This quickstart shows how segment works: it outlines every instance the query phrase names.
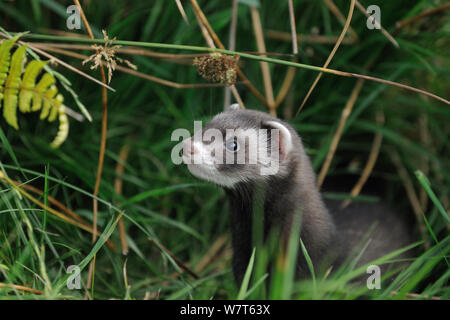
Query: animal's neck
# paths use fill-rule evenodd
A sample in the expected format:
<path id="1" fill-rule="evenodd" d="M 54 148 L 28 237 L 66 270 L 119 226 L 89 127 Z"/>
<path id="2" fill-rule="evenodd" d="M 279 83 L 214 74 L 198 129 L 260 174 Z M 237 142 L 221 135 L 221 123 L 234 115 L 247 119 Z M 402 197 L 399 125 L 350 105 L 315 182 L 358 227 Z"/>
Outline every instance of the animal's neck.
<path id="1" fill-rule="evenodd" d="M 252 231 L 253 185 L 249 184 L 239 184 L 232 189 L 225 189 L 229 199 L 231 214 L 232 242 L 233 252 L 232 269 L 237 283 L 241 283 L 243 277 L 252 251 Z"/>
<path id="2" fill-rule="evenodd" d="M 287 240 L 291 229 L 294 216 L 297 213 L 301 215 L 301 237 L 314 263 L 324 255 L 334 236 L 335 228 L 332 219 L 327 210 L 316 187 L 315 176 L 306 154 L 300 154 L 298 161 L 293 161 L 289 164 L 288 173 L 285 177 L 274 176 L 267 180 L 266 186 L 266 194 L 264 204 L 264 236 L 268 235 L 270 231 L 280 232 L 281 238 Z M 237 282 L 241 281 L 246 269 L 252 249 L 252 207 L 255 190 L 255 184 L 240 184 L 235 189 L 227 191 L 230 200 L 232 229 L 232 242 L 234 251 L 233 262 L 233 269 Z M 300 272 L 307 270 L 306 262 L 300 252 L 297 266 Z"/>

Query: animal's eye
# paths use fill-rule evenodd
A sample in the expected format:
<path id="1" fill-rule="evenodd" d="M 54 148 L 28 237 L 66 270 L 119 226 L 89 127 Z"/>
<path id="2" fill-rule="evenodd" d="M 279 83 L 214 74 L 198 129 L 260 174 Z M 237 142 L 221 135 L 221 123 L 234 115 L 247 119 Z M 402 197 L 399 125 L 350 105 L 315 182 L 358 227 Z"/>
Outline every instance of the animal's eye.
<path id="1" fill-rule="evenodd" d="M 239 145 L 236 137 L 233 138 L 226 141 L 225 146 L 227 150 L 233 152 L 237 152 L 239 149 Z"/>

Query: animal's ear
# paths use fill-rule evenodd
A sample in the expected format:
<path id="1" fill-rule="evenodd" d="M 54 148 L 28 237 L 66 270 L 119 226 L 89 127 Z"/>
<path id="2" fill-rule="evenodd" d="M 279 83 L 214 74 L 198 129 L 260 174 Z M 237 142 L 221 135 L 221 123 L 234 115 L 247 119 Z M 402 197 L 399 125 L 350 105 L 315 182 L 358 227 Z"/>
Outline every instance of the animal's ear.
<path id="1" fill-rule="evenodd" d="M 225 111 L 230 111 L 237 110 L 241 109 L 240 105 L 237 103 L 233 103 L 235 104 L 232 104 L 225 109 Z"/>
<path id="2" fill-rule="evenodd" d="M 278 143 L 279 153 L 281 157 L 281 159 L 286 159 L 289 155 L 293 148 L 292 135 L 288 128 L 286 126 L 279 122 L 275 121 L 266 121 L 262 124 L 269 129 L 272 134 L 272 129 L 278 130 Z M 270 134 L 271 137 L 275 135 L 271 134 Z"/>

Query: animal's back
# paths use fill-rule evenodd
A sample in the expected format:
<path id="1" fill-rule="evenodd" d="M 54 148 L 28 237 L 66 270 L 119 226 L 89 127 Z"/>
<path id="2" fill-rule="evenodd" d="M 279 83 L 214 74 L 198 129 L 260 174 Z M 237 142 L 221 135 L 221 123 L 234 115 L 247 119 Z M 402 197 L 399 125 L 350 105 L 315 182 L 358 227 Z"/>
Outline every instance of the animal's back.
<path id="1" fill-rule="evenodd" d="M 412 235 L 413 228 L 409 222 L 397 212 L 395 212 L 383 203 L 374 203 L 354 202 L 345 208 L 340 210 L 341 202 L 327 199 L 326 204 L 333 218 L 336 228 L 336 241 L 339 245 L 339 250 L 341 254 L 341 263 L 344 258 L 352 257 L 356 257 L 368 241 L 369 243 L 363 254 L 359 259 L 357 266 L 363 265 L 394 251 L 406 247 L 414 242 Z M 410 250 L 392 259 L 401 259 L 413 257 Z M 382 272 L 387 270 L 389 266 L 383 264 L 381 267 Z M 391 266 L 399 266 L 399 263 Z"/>

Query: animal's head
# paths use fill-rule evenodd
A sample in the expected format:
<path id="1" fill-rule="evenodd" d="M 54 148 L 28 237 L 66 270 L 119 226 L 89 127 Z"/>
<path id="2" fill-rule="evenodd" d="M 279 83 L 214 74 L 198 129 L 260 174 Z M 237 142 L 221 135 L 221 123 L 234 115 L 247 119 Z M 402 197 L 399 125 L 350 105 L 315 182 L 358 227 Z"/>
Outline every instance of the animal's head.
<path id="1" fill-rule="evenodd" d="M 182 144 L 183 161 L 194 176 L 217 184 L 226 187 L 233 187 L 236 183 L 263 180 L 273 175 L 281 175 L 286 174 L 286 167 L 296 144 L 299 139 L 294 130 L 278 119 L 262 112 L 251 110 L 243 110 L 236 104 L 230 106 L 226 111 L 217 115 L 200 130 L 196 131 L 193 136 L 184 140 Z"/>

